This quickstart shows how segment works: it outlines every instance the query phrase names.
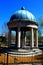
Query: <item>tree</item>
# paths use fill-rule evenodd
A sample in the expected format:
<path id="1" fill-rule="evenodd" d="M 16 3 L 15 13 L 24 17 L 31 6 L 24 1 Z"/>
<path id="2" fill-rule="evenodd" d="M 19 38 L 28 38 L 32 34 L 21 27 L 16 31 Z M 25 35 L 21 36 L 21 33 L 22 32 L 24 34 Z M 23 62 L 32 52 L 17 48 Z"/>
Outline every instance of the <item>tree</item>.
<path id="1" fill-rule="evenodd" d="M 43 16 L 39 17 L 39 25 L 42 26 L 43 26 Z"/>
<path id="2" fill-rule="evenodd" d="M 27 31 L 26 34 L 27 40 L 30 40 L 31 35 L 30 31 Z"/>
<path id="3" fill-rule="evenodd" d="M 42 37 L 43 33 L 43 16 L 40 16 L 39 18 L 39 22 L 38 23 L 40 28 L 39 31 L 40 31 L 39 34 L 40 32 Z"/>
<path id="4" fill-rule="evenodd" d="M 6 45 L 6 37 L 0 36 L 0 45 Z"/>
<path id="5" fill-rule="evenodd" d="M 42 42 L 43 42 L 42 39 L 43 41 L 43 16 L 40 16 L 39 19 L 39 23 L 38 21 L 39 27 L 39 32 L 38 30 L 39 34 L 38 32 L 39 41 Z"/>
<path id="6" fill-rule="evenodd" d="M 4 22 L 2 26 L 2 35 L 0 36 L 4 36 L 6 39 L 7 41 L 8 37 L 8 27 L 6 22 Z"/>

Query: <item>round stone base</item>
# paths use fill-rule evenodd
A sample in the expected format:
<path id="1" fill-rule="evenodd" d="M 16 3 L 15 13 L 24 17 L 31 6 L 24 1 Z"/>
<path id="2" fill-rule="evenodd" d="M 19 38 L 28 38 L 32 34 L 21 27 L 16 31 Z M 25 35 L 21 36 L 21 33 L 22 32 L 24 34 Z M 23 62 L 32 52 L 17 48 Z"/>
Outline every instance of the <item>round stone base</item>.
<path id="1" fill-rule="evenodd" d="M 27 49 L 29 50 L 23 49 L 19 49 L 13 52 L 9 52 L 10 55 L 15 56 L 33 56 L 42 54 L 42 51 L 39 49 Z"/>

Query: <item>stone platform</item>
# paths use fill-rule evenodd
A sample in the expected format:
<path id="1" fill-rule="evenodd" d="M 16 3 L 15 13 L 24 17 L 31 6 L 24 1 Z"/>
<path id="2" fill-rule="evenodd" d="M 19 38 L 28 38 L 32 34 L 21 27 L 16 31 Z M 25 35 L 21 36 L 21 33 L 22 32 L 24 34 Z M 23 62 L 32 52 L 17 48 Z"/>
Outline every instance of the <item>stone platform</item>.
<path id="1" fill-rule="evenodd" d="M 7 63 L 7 59 L 8 59 L 8 63 L 14 63 L 15 62 L 19 64 L 24 63 L 33 63 L 31 62 L 37 63 L 41 62 L 43 60 L 43 56 L 42 51 L 38 49 L 34 49 L 30 50 L 18 49 L 20 50 L 14 50 L 14 52 L 8 52 L 8 55 L 7 53 L 3 54 L 5 53 L 1 54 L 0 58 L 0 62 Z"/>
<path id="2" fill-rule="evenodd" d="M 10 52 L 8 53 L 9 57 L 11 60 L 10 60 L 12 62 L 12 59 L 14 63 L 15 58 L 17 63 L 31 63 L 31 62 L 41 62 L 41 58 L 43 57 L 42 52 L 40 49 L 31 49 L 31 50 L 28 49 L 28 50 L 25 50 L 25 49 L 20 49 L 14 52 Z M 14 60 L 13 59 L 14 59 Z M 9 63 L 10 63 L 10 62 Z"/>
<path id="3" fill-rule="evenodd" d="M 7 53 L 12 56 L 33 56 L 42 54 L 42 51 L 39 49 L 27 49 L 29 50 L 23 49 L 17 49 L 19 50 L 15 50 L 12 52 Z"/>

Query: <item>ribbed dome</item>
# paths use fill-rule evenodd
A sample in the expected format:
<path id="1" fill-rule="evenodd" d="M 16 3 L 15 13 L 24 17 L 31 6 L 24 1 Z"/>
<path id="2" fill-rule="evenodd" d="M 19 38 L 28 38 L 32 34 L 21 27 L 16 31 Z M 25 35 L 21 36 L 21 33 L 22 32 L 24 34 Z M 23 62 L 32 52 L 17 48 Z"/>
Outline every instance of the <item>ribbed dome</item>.
<path id="1" fill-rule="evenodd" d="M 15 19 L 21 19 L 25 20 L 25 19 L 30 21 L 34 21 L 35 22 L 36 21 L 34 15 L 32 13 L 28 11 L 23 8 L 20 9 L 22 10 L 17 11 L 11 16 L 10 21 L 14 20 Z"/>

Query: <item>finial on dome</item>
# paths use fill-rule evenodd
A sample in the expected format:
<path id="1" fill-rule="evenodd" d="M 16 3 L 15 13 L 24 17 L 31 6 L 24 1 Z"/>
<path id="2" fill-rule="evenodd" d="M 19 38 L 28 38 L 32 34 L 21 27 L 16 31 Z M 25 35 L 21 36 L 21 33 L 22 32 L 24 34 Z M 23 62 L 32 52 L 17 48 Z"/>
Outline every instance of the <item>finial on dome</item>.
<path id="1" fill-rule="evenodd" d="M 25 8 L 23 7 L 21 7 L 21 10 L 25 10 Z"/>

